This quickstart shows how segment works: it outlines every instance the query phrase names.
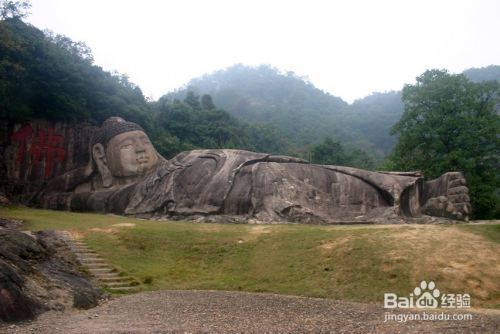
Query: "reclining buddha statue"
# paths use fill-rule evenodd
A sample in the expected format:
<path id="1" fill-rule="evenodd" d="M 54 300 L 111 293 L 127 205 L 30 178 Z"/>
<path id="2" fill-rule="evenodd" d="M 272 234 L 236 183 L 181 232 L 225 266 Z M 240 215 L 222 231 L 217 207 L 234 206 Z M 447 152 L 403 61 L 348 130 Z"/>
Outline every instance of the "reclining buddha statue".
<path id="1" fill-rule="evenodd" d="M 170 160 L 166 160 L 157 152 L 144 131 L 140 126 L 117 117 L 111 117 L 105 121 L 95 134 L 90 145 L 91 157 L 87 166 L 76 169 L 53 179 L 37 197 L 38 204 L 46 208 L 65 209 L 76 211 L 91 211 L 150 217 L 222 216 L 254 219 L 261 222 L 300 222 L 325 223 L 369 221 L 390 215 L 402 218 L 410 217 L 434 216 L 466 221 L 471 210 L 465 179 L 460 172 L 449 172 L 434 180 L 426 181 L 419 172 L 375 172 L 347 167 L 313 164 L 301 159 L 232 149 L 211 149 L 182 152 Z"/>

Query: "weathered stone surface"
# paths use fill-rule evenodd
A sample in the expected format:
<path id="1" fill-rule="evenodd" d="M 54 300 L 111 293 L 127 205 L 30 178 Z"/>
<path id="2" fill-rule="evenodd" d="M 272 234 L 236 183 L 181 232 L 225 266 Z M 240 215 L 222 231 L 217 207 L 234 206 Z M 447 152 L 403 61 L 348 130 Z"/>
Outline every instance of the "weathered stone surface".
<path id="1" fill-rule="evenodd" d="M 0 206 L 5 206 L 10 204 L 10 202 L 8 198 L 4 195 L 0 193 Z"/>
<path id="2" fill-rule="evenodd" d="M 32 120 L 24 123 L 0 122 L 0 194 L 11 200 L 24 202 L 30 199 L 46 182 L 55 177 L 86 164 L 89 158 L 89 146 L 90 140 L 97 127 L 89 123 L 75 122 L 52 122 L 44 120 Z"/>
<path id="3" fill-rule="evenodd" d="M 468 189 L 466 186 L 466 182 L 461 173 L 455 173 L 448 173 L 439 179 L 427 182 L 424 196 L 428 199 L 422 209 L 423 213 L 428 215 L 463 220 L 468 220 L 468 216 L 471 212 L 470 199 L 468 195 Z"/>
<path id="4" fill-rule="evenodd" d="M 14 229 L 18 228 L 22 226 L 22 221 L 18 220 L 4 218 L 0 217 L 0 229 L 3 228 L 10 229 Z"/>
<path id="5" fill-rule="evenodd" d="M 96 133 L 91 146 L 92 155 L 87 166 L 76 169 L 54 179 L 37 198 L 37 202 L 44 207 L 82 211 L 112 212 L 126 215 L 179 217 L 198 215 L 204 216 L 215 215 L 242 216 L 264 222 L 288 221 L 310 223 L 326 223 L 374 221 L 381 217 L 418 217 L 425 214 L 456 219 L 467 219 L 470 207 L 465 180 L 461 173 L 448 173 L 433 181 L 426 181 L 418 172 L 388 173 L 374 172 L 347 167 L 314 165 L 300 159 L 238 150 L 198 150 L 181 153 L 168 162 L 158 154 L 143 131 L 136 125 L 118 118 L 109 118 Z M 436 198 L 445 198 L 445 204 L 436 204 Z"/>
<path id="6" fill-rule="evenodd" d="M 77 271 L 77 264 L 76 260 L 66 247 L 64 243 L 54 232 L 46 231 L 34 233 L 24 233 L 13 229 L 0 227 L 0 321 L 10 322 L 34 318 L 39 313 L 49 309 L 61 310 L 74 307 L 79 308 L 88 308 L 96 306 L 101 293 L 85 274 Z M 14 221 L 10 226 L 16 225 Z"/>

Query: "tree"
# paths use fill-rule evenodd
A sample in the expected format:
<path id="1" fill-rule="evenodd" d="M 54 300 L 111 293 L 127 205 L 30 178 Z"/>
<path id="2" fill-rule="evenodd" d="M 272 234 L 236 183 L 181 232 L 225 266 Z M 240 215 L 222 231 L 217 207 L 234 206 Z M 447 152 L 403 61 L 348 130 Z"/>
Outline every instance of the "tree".
<path id="1" fill-rule="evenodd" d="M 188 92 L 185 99 L 184 100 L 185 103 L 190 106 L 193 110 L 197 111 L 201 110 L 200 98 L 192 91 L 188 91 Z"/>
<path id="2" fill-rule="evenodd" d="M 206 94 L 201 97 L 201 108 L 204 110 L 211 110 L 215 109 L 215 105 L 214 104 L 211 96 L 207 94 Z"/>
<path id="3" fill-rule="evenodd" d="M 334 141 L 332 138 L 328 137 L 324 139 L 324 141 L 316 146 L 312 150 L 312 161 L 313 163 L 329 165 L 345 165 L 348 163 L 348 159 L 347 155 L 339 141 Z"/>
<path id="4" fill-rule="evenodd" d="M 499 200 L 496 190 L 499 186 L 498 168 L 499 164 L 500 118 L 496 109 L 499 98 L 499 83 L 495 81 L 475 83 L 462 74 L 454 75 L 442 70 L 429 70 L 418 77 L 416 85 L 406 85 L 403 90 L 403 99 L 405 111 L 400 120 L 392 129 L 392 134 L 399 134 L 399 140 L 390 157 L 390 164 L 393 169 L 406 170 L 420 170 L 429 178 L 436 177 L 447 171 L 463 171 L 468 181 L 475 218 L 490 218 L 498 214 L 495 208 Z"/>
<path id="5" fill-rule="evenodd" d="M 352 147 L 345 148 L 339 141 L 334 140 L 330 137 L 326 137 L 323 141 L 312 148 L 311 153 L 311 162 L 318 164 L 347 166 L 368 169 L 373 169 L 375 164 L 365 151 Z"/>
<path id="6" fill-rule="evenodd" d="M 89 119 L 100 122 L 111 116 L 120 116 L 130 121 L 137 122 L 147 129 L 151 129 L 151 118 L 150 109 L 140 89 L 128 80 L 127 75 L 111 74 L 94 65 L 90 48 L 81 42 L 74 42 L 68 37 L 43 32 L 17 18 L 8 18 L 0 21 L 0 118 L 6 120 L 23 121 L 34 117 L 53 120 L 72 119 Z"/>
<path id="7" fill-rule="evenodd" d="M 0 0 L 0 18 L 3 19 L 11 18 L 22 19 L 29 15 L 29 10 L 31 6 L 30 2 L 26 0 L 17 1 L 7 0 Z"/>

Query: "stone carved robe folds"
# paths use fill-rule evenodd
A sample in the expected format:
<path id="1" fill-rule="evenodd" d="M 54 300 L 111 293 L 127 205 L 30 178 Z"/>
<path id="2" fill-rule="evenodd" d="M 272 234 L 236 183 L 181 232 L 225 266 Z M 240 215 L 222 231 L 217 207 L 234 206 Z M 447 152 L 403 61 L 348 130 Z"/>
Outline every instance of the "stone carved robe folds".
<path id="1" fill-rule="evenodd" d="M 111 209 L 128 214 L 140 214 L 156 212 L 177 216 L 199 214 L 203 215 L 212 214 L 249 215 L 265 221 L 286 218 L 293 220 L 315 220 L 324 221 L 353 219 L 366 214 L 375 209 L 391 207 L 401 195 L 402 190 L 408 188 L 417 189 L 418 177 L 392 176 L 371 173 L 351 168 L 331 167 L 308 164 L 297 159 L 285 157 L 273 157 L 268 155 L 236 150 L 201 150 L 182 153 L 158 168 L 156 172 L 137 185 L 131 187 L 129 200 L 125 207 Z"/>
<path id="2" fill-rule="evenodd" d="M 417 217 L 426 214 L 457 219 L 466 219 L 470 206 L 464 179 L 460 173 L 448 173 L 433 181 L 426 181 L 417 173 L 381 173 L 346 167 L 317 165 L 296 158 L 271 155 L 240 150 L 197 150 L 181 153 L 168 161 L 159 156 L 154 149 L 127 145 L 112 145 L 113 138 L 107 145 L 107 159 L 102 160 L 101 168 L 99 150 L 94 150 L 94 167 L 78 170 L 60 177 L 52 182 L 38 198 L 44 207 L 71 209 L 77 211 L 89 211 L 110 212 L 129 215 L 178 217 L 200 215 L 244 216 L 266 222 L 285 221 L 328 223 L 352 221 L 368 221 L 397 216 Z M 132 173 L 114 172 L 110 166 L 119 165 L 118 161 L 126 161 L 115 152 L 121 148 L 134 159 L 131 149 L 139 156 L 138 161 L 152 167 L 136 174 Z M 153 160 L 143 156 L 148 150 L 156 155 Z M 123 133 L 115 138 L 126 138 L 130 133 Z M 110 146 L 114 147 L 114 154 L 109 154 Z M 141 135 L 147 137 L 142 131 L 134 131 Z M 112 181 L 105 181 L 109 173 Z"/>

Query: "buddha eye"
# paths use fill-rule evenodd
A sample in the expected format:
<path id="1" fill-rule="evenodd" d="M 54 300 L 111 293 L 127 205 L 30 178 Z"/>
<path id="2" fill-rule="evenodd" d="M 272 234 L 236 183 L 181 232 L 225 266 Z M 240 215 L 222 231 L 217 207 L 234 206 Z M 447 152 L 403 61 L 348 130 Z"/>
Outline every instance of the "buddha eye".
<path id="1" fill-rule="evenodd" d="M 122 147 L 119 148 L 124 149 L 131 149 L 133 145 L 131 143 L 127 143 L 120 146 Z"/>

